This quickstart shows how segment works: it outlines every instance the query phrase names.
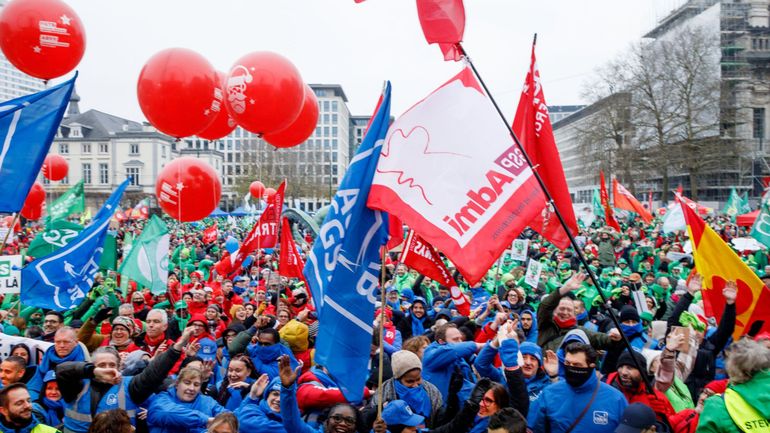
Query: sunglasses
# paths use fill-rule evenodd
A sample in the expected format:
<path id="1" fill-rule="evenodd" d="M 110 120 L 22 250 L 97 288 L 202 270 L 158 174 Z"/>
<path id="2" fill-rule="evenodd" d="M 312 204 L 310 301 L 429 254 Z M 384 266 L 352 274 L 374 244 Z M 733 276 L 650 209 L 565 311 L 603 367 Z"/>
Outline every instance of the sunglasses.
<path id="1" fill-rule="evenodd" d="M 356 420 L 355 418 L 337 414 L 330 416 L 330 420 L 336 423 L 343 423 L 349 425 L 354 425 L 356 424 Z"/>

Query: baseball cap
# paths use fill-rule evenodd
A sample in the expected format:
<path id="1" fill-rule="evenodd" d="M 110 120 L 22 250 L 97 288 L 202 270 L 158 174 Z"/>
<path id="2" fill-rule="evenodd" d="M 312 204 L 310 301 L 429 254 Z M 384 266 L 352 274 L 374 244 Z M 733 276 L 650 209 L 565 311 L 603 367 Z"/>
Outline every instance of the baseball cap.
<path id="1" fill-rule="evenodd" d="M 382 419 L 389 425 L 402 425 L 410 427 L 416 427 L 424 423 L 424 417 L 414 413 L 404 400 L 394 400 L 387 404 L 382 411 Z"/>
<path id="2" fill-rule="evenodd" d="M 621 422 L 615 430 L 615 433 L 639 433 L 645 429 L 647 429 L 654 425 L 658 426 L 658 431 L 661 431 L 659 425 L 657 424 L 655 412 L 647 405 L 640 403 L 632 403 L 626 407 L 621 418 Z"/>

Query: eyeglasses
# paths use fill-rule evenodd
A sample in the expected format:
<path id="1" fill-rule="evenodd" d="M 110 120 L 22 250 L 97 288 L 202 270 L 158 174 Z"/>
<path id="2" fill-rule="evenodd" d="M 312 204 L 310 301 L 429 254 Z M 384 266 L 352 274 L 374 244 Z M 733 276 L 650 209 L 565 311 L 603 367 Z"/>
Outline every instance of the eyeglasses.
<path id="1" fill-rule="evenodd" d="M 349 425 L 354 425 L 356 424 L 356 420 L 355 418 L 337 414 L 330 416 L 330 420 L 336 423 L 343 423 Z"/>
<path id="2" fill-rule="evenodd" d="M 485 404 L 489 405 L 492 404 L 496 404 L 496 401 L 493 399 L 488 397 L 484 397 L 482 400 Z"/>

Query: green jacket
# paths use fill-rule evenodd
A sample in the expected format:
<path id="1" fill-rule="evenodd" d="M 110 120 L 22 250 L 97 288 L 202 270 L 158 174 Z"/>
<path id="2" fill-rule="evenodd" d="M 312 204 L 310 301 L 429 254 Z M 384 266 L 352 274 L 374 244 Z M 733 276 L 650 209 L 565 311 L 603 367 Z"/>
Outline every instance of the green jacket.
<path id="1" fill-rule="evenodd" d="M 696 433 L 712 432 L 717 433 L 742 433 L 742 430 L 735 424 L 727 411 L 723 396 L 711 396 L 705 402 L 704 409 L 700 416 L 698 427 Z M 739 394 L 742 398 L 762 415 L 766 419 L 770 419 L 770 370 L 763 370 L 755 375 L 749 382 L 738 384 L 732 384 L 728 386 Z"/>
<path id="2" fill-rule="evenodd" d="M 598 350 L 605 350 L 618 344 L 622 344 L 622 342 L 613 342 L 607 334 L 595 332 L 579 326 L 577 326 L 567 329 L 560 329 L 553 320 L 553 314 L 562 297 L 559 290 L 554 290 L 554 292 L 544 298 L 537 310 L 538 326 L 538 335 L 537 344 L 542 348 L 544 353 L 548 350 L 556 351 L 559 347 L 565 335 L 572 329 L 582 329 L 588 337 L 592 346 Z"/>

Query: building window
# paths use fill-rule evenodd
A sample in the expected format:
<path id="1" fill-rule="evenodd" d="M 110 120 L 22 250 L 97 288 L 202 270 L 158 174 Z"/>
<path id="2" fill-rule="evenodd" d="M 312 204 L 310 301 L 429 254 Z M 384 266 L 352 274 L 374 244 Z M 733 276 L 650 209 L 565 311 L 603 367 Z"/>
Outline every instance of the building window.
<path id="1" fill-rule="evenodd" d="M 82 165 L 82 177 L 84 184 L 91 184 L 91 164 L 89 163 L 85 163 L 83 164 Z"/>
<path id="2" fill-rule="evenodd" d="M 331 107 L 332 111 L 337 111 L 338 109 L 338 101 L 332 101 L 331 103 Z"/>
<path id="3" fill-rule="evenodd" d="M 164 159 L 166 156 L 166 146 L 162 144 L 161 145 L 161 155 Z"/>
<path id="4" fill-rule="evenodd" d="M 326 100 L 328 101 L 323 101 L 323 105 L 324 111 L 329 111 L 330 109 L 330 101 Z"/>
<path id="5" fill-rule="evenodd" d="M 129 183 L 130 186 L 139 186 L 140 184 L 140 168 L 138 167 L 127 167 L 126 170 L 126 177 L 131 179 Z"/>
<path id="6" fill-rule="evenodd" d="M 763 107 L 761 108 L 753 108 L 753 138 L 760 140 L 760 144 L 765 137 L 765 108 Z"/>
<path id="7" fill-rule="evenodd" d="M 330 121 L 330 117 L 328 113 L 327 113 L 323 115 L 323 123 L 328 124 Z"/>
<path id="8" fill-rule="evenodd" d="M 82 143 L 81 146 L 81 152 L 84 154 L 90 154 L 91 152 L 91 144 L 89 143 Z"/>
<path id="9" fill-rule="evenodd" d="M 99 146 L 99 153 L 104 154 L 108 153 L 109 152 L 109 148 L 107 143 L 100 143 Z"/>
<path id="10" fill-rule="evenodd" d="M 70 137 L 73 138 L 81 138 L 82 136 L 81 130 L 80 127 L 72 127 L 71 130 Z"/>
<path id="11" fill-rule="evenodd" d="M 68 143 L 60 143 L 59 146 L 59 153 L 62 154 L 69 154 L 69 147 Z"/>
<path id="12" fill-rule="evenodd" d="M 135 155 L 133 156 L 139 155 L 139 144 L 137 143 L 132 143 L 130 144 L 129 153 L 131 155 Z"/>
<path id="13" fill-rule="evenodd" d="M 99 180 L 100 184 L 108 184 L 109 182 L 109 173 L 108 164 L 106 163 L 100 163 L 99 166 Z"/>
<path id="14" fill-rule="evenodd" d="M 337 123 L 338 121 L 338 115 L 337 113 L 333 113 L 332 116 L 332 123 Z"/>

